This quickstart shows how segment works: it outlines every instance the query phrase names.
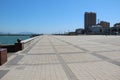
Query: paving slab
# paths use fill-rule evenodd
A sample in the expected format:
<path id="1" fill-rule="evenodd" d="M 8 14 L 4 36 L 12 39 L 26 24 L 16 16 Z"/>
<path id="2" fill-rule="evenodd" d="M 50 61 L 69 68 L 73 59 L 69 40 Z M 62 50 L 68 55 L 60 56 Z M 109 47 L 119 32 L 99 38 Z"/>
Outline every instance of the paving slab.
<path id="1" fill-rule="evenodd" d="M 120 36 L 112 36 L 96 35 L 90 36 L 92 35 L 76 36 L 56 36 L 48 35 L 45 35 L 38 37 L 38 39 L 34 40 L 32 44 L 27 49 L 15 53 L 9 57 L 8 58 L 8 62 L 1 66 L 0 67 L 0 80 L 120 80 Z"/>
<path id="2" fill-rule="evenodd" d="M 73 63 L 78 62 L 80 63 L 81 62 L 88 62 L 92 61 L 90 62 L 95 61 L 100 61 L 101 59 L 92 55 L 85 53 L 82 53 L 78 54 L 63 54 L 61 55 L 65 62 L 75 62 Z"/>
<path id="3" fill-rule="evenodd" d="M 114 60 L 115 59 L 120 59 L 120 51 L 112 51 L 108 52 L 98 52 L 96 53 L 102 55 L 106 57 Z"/>
<path id="4" fill-rule="evenodd" d="M 59 63 L 59 62 L 56 55 L 27 55 L 29 56 L 25 56 L 23 59 L 22 58 L 18 64 L 24 64 L 22 65 L 27 64 L 40 64 L 38 65 L 43 64 L 55 63 Z"/>
<path id="5" fill-rule="evenodd" d="M 62 68 L 61 65 L 39 65 L 35 66 L 35 65 L 28 66 L 24 65 L 26 66 L 22 66 L 22 68 L 20 68 L 21 66 L 15 68 L 9 71 L 1 80 L 68 80 L 65 73 Z"/>
<path id="6" fill-rule="evenodd" d="M 90 63 L 92 62 L 86 63 L 79 63 L 75 64 L 77 63 L 73 64 L 69 64 L 69 66 L 72 70 L 74 74 L 78 77 L 79 80 L 119 80 L 120 78 L 120 74 L 118 74 L 120 71 L 120 67 L 110 63 L 103 61 L 101 62 L 94 62 Z"/>

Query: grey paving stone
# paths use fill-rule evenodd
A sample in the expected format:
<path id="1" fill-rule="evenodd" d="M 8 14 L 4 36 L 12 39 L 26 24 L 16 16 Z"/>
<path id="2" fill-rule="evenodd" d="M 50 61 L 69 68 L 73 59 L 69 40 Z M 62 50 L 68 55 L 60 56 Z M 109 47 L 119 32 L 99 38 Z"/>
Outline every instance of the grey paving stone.
<path id="1" fill-rule="evenodd" d="M 9 61 L 8 62 L 7 64 L 10 65 L 15 65 L 25 56 L 21 55 L 17 55 L 16 57 Z"/>
<path id="2" fill-rule="evenodd" d="M 0 70 L 0 79 L 5 75 L 7 74 L 9 70 Z"/>

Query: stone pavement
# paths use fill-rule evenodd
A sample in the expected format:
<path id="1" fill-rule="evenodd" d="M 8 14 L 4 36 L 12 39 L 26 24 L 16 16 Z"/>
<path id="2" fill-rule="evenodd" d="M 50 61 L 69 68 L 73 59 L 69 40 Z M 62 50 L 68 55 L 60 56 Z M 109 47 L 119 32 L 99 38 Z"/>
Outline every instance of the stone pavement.
<path id="1" fill-rule="evenodd" d="M 22 51 L 15 53 L 11 56 L 8 58 L 8 62 L 1 66 L 0 67 L 0 80 L 120 80 L 120 37 L 118 36 L 56 36 L 47 35 L 43 36 L 40 36 L 38 40 L 33 41 L 33 44 L 28 48 Z"/>

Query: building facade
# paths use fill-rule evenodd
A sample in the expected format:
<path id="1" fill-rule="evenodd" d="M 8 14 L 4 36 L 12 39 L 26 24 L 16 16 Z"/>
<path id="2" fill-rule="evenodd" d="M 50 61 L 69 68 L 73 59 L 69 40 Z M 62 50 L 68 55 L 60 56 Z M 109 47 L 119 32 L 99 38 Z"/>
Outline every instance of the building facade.
<path id="1" fill-rule="evenodd" d="M 110 32 L 111 34 L 120 35 L 120 23 L 118 23 L 114 24 L 114 25 L 110 30 Z"/>
<path id="2" fill-rule="evenodd" d="M 84 34 L 84 29 L 80 28 L 75 30 L 76 35 L 83 34 Z"/>
<path id="3" fill-rule="evenodd" d="M 101 21 L 99 24 L 104 28 L 110 28 L 110 23 L 105 21 Z"/>
<path id="4" fill-rule="evenodd" d="M 111 30 L 108 28 L 104 28 L 103 26 L 99 25 L 94 25 L 90 27 L 89 28 L 89 34 L 100 35 L 106 35 L 110 34 L 109 31 Z"/>
<path id="5" fill-rule="evenodd" d="M 89 34 L 101 34 L 102 32 L 102 26 L 100 25 L 93 25 L 89 27 Z"/>
<path id="6" fill-rule="evenodd" d="M 89 27 L 93 25 L 96 25 L 96 13 L 92 12 L 85 12 L 84 17 L 84 23 L 85 33 L 89 33 Z"/>

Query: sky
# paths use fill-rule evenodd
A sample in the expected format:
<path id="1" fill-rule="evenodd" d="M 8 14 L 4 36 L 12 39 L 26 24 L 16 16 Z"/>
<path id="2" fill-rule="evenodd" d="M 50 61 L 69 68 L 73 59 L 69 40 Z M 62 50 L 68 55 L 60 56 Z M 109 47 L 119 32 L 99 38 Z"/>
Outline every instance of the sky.
<path id="1" fill-rule="evenodd" d="M 107 21 L 111 23 L 111 27 L 112 26 L 116 23 L 120 22 L 120 0 L 0 0 L 0 32 L 5 32 L 14 33 L 25 32 L 42 33 L 46 34 L 57 33 L 62 33 L 70 31 L 73 31 L 78 28 L 84 28 L 84 13 L 87 12 L 96 12 L 97 16 L 97 20 L 98 19 L 101 21 Z"/>

